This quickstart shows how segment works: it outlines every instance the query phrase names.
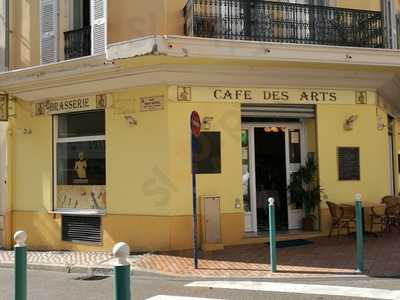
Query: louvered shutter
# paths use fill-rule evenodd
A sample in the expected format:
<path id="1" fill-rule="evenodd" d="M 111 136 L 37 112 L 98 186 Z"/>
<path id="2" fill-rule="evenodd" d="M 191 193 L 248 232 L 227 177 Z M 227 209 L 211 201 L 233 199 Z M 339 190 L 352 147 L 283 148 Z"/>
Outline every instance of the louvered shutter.
<path id="1" fill-rule="evenodd" d="M 106 25 L 106 21 L 107 0 L 91 0 L 91 41 L 92 55 L 97 54 L 104 53 L 106 48 L 106 43 L 107 39 L 106 34 L 107 30 Z"/>
<path id="2" fill-rule="evenodd" d="M 7 49 L 8 45 L 6 45 L 7 40 L 6 35 L 7 29 L 7 15 L 6 0 L 0 0 L 0 72 L 2 72 L 6 71 L 6 61 Z"/>
<path id="3" fill-rule="evenodd" d="M 58 58 L 58 0 L 41 0 L 40 3 L 40 60 L 41 64 L 45 64 L 55 62 L 57 62 Z"/>
<path id="4" fill-rule="evenodd" d="M 396 23 L 396 19 L 395 10 L 396 12 L 395 4 L 393 0 L 381 0 L 381 5 L 384 18 L 384 26 L 385 30 L 384 31 L 386 35 L 385 37 L 386 39 L 386 46 L 389 48 L 397 48 L 397 36 Z"/>

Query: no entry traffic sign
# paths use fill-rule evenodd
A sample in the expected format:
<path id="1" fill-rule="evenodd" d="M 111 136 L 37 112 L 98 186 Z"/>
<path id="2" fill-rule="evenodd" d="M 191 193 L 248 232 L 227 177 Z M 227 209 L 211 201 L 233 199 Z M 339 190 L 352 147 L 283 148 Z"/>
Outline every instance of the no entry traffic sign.
<path id="1" fill-rule="evenodd" d="M 201 126 L 201 122 L 199 114 L 195 111 L 192 111 L 191 116 L 191 130 L 193 135 L 197 138 L 200 136 Z"/>

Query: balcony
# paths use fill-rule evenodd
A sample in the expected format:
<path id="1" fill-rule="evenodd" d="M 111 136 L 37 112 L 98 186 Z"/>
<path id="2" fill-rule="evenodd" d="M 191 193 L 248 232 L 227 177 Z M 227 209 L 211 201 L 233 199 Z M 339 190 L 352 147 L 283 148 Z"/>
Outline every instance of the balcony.
<path id="1" fill-rule="evenodd" d="M 337 46 L 384 48 L 383 16 L 381 12 L 338 8 L 321 6 L 307 5 L 259 0 L 250 1 L 244 0 L 189 0 L 184 9 L 185 23 L 185 35 L 190 36 L 222 39 L 307 44 L 317 44 Z"/>
<path id="2" fill-rule="evenodd" d="M 66 60 L 91 55 L 91 27 L 87 26 L 80 29 L 64 32 L 65 46 L 64 51 Z"/>

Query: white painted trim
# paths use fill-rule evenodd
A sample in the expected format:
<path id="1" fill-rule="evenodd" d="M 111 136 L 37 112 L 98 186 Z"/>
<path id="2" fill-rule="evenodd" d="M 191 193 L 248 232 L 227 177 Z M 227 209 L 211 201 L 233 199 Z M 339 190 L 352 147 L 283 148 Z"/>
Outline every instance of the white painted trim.
<path id="1" fill-rule="evenodd" d="M 357 287 L 345 286 L 315 285 L 317 284 L 304 284 L 280 282 L 233 281 L 199 281 L 184 285 L 187 287 L 198 287 L 220 289 L 227 289 L 247 291 L 256 291 L 271 292 L 297 294 L 339 296 L 351 298 L 364 298 L 388 300 L 400 299 L 400 290 L 378 289 Z"/>
<path id="2" fill-rule="evenodd" d="M 250 230 L 244 231 L 249 232 L 257 233 L 258 229 L 257 228 L 257 212 L 256 189 L 256 185 L 255 162 L 254 127 L 250 124 L 242 123 L 242 129 L 248 130 L 248 148 L 249 146 L 248 153 L 249 157 L 248 159 L 249 163 L 250 185 L 250 195 L 251 209 L 250 213 L 244 212 L 246 218 L 251 218 L 251 226 Z"/>
<path id="3" fill-rule="evenodd" d="M 51 214 L 68 215 L 74 215 L 93 216 L 102 216 L 106 215 L 106 210 L 102 210 L 84 209 L 57 209 L 55 210 L 47 212 Z"/>
<path id="4" fill-rule="evenodd" d="M 105 135 L 99 135 L 95 136 L 88 136 L 76 137 L 58 138 L 57 136 L 56 142 L 59 143 L 78 142 L 94 141 L 98 141 L 105 140 Z"/>
<path id="5" fill-rule="evenodd" d="M 147 300 L 222 300 L 224 299 L 209 298 L 191 297 L 180 296 L 162 295 L 158 295 L 150 298 L 147 298 Z"/>
<path id="6" fill-rule="evenodd" d="M 400 51 L 396 49 L 384 49 L 334 46 L 267 42 L 217 39 L 169 35 L 171 36 L 150 36 L 109 45 L 107 51 L 107 60 L 113 60 L 124 59 L 147 54 L 162 54 L 174 57 L 184 57 L 226 59 L 263 60 L 264 61 L 286 61 L 301 62 L 330 63 L 350 65 L 354 64 L 376 66 L 400 66 L 400 61 L 398 58 Z"/>

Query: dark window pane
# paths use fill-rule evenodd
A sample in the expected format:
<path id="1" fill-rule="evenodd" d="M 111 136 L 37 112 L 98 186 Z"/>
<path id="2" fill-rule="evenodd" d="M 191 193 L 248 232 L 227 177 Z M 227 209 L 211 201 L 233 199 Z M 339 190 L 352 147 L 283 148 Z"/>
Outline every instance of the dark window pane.
<path id="1" fill-rule="evenodd" d="M 105 174 L 105 140 L 99 141 L 76 142 L 60 143 L 57 144 L 57 185 L 105 185 L 106 181 Z"/>
<path id="2" fill-rule="evenodd" d="M 73 137 L 88 136 L 92 136 L 105 135 L 105 111 L 95 111 L 93 112 L 84 112 L 76 113 L 60 114 L 58 117 L 58 137 L 61 138 Z"/>

